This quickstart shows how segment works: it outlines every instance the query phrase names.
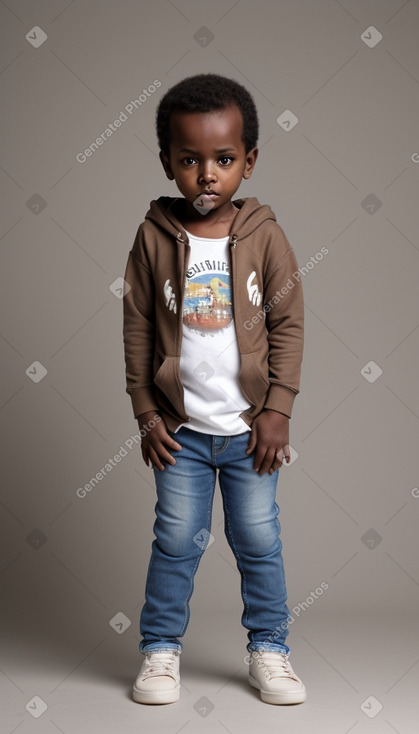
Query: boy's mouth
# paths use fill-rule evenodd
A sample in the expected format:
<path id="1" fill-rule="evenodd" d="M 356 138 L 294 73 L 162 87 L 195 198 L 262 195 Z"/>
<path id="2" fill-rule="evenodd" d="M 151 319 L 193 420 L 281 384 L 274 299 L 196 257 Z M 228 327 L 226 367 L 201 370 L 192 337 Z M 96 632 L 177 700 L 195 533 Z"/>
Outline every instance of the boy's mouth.
<path id="1" fill-rule="evenodd" d="M 199 193 L 198 196 L 203 196 L 201 195 L 210 196 L 218 196 L 217 192 L 211 189 L 207 189 L 209 190 L 205 190 Z"/>

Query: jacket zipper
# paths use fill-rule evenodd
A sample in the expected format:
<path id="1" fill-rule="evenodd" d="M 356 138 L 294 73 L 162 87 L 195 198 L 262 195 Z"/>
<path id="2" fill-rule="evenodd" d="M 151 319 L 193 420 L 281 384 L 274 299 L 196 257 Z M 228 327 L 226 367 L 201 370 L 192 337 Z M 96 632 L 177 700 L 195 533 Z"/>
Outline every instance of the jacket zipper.
<path id="1" fill-rule="evenodd" d="M 235 250 L 237 242 L 237 234 L 233 234 L 230 239 L 230 243 L 231 273 L 231 278 L 232 302 L 234 305 L 235 287 Z M 233 310 L 234 312 L 234 307 Z"/>
<path id="2" fill-rule="evenodd" d="M 178 231 L 177 237 L 177 241 L 181 241 L 185 249 L 185 255 L 183 261 L 183 267 L 180 288 L 180 294 L 177 325 L 177 337 L 176 341 L 178 346 L 179 358 L 180 360 L 181 353 L 183 334 L 182 313 L 183 315 L 183 304 L 185 281 L 187 269 L 189 263 L 190 251 L 190 247 L 183 238 L 182 233 Z M 184 393 L 183 386 L 180 379 L 182 391 L 182 398 L 183 414 L 186 415 L 186 412 L 184 402 Z M 191 421 L 191 417 L 188 416 L 187 421 Z M 186 249 L 188 245 L 189 250 Z"/>
<path id="3" fill-rule="evenodd" d="M 231 281 L 232 296 L 233 310 L 234 324 L 236 335 L 239 352 L 241 356 L 241 348 L 239 336 L 237 328 L 237 324 L 235 302 L 236 273 L 235 250 L 237 242 L 237 234 L 232 234 L 230 241 L 231 247 L 230 251 L 231 257 Z M 240 384 L 240 388 L 244 396 L 252 407 L 256 404 L 250 400 Z M 246 412 L 247 408 L 244 412 Z"/>

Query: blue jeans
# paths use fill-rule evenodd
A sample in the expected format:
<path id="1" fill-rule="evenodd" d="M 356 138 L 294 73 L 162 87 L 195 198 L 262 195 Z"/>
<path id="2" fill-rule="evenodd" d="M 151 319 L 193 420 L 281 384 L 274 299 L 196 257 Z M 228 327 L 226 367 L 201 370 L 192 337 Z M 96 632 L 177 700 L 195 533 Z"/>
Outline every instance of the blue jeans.
<path id="1" fill-rule="evenodd" d="M 279 508 L 275 500 L 279 469 L 272 474 L 259 475 L 253 468 L 253 456 L 245 453 L 249 440 L 249 431 L 229 437 L 200 433 L 182 426 L 176 433 L 168 431 L 182 446 L 182 451 L 170 451 L 176 459 L 175 466 L 165 462 L 165 470 L 154 469 L 157 493 L 156 518 L 153 529 L 155 534 L 146 582 L 145 602 L 140 616 L 140 632 L 143 638 L 139 645 L 140 652 L 173 649 L 182 652 L 181 638 L 186 632 L 190 615 L 189 603 L 194 589 L 194 577 L 210 537 L 213 500 L 217 467 L 224 512 L 224 531 L 235 558 L 241 578 L 241 593 L 244 605 L 241 624 L 249 630 L 246 650 L 268 650 L 289 653 L 291 649 L 285 643 L 290 615 L 286 602 L 287 597 L 278 516 Z"/>

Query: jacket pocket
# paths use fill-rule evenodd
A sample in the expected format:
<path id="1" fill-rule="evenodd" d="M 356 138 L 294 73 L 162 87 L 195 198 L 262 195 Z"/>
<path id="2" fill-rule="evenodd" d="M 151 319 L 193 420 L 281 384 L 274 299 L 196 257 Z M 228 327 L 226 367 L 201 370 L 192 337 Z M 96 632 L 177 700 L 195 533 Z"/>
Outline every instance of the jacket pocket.
<path id="1" fill-rule="evenodd" d="M 264 398 L 270 386 L 269 376 L 268 359 L 267 354 L 264 350 L 241 355 L 241 367 L 239 375 L 239 381 L 243 392 L 246 398 L 254 405 L 258 405 Z"/>
<path id="2" fill-rule="evenodd" d="M 183 400 L 183 386 L 181 382 L 179 366 L 180 361 L 179 357 L 166 355 L 162 363 L 155 374 L 154 379 L 154 383 L 178 415 L 185 419 L 189 418 L 185 414 Z"/>

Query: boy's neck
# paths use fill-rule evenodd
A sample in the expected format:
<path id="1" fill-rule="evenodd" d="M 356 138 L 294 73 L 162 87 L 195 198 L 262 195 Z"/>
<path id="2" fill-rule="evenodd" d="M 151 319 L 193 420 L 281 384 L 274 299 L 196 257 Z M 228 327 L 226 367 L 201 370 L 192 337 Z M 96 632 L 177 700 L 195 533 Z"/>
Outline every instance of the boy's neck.
<path id="1" fill-rule="evenodd" d="M 177 217 L 184 228 L 192 234 L 199 237 L 218 238 L 226 236 L 230 234 L 232 224 L 239 210 L 230 200 L 231 207 L 226 211 L 211 211 L 204 215 L 192 207 L 193 212 L 185 199 L 179 199 L 176 203 L 175 208 Z"/>

